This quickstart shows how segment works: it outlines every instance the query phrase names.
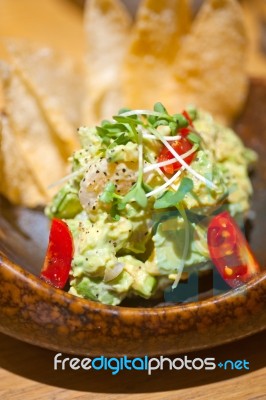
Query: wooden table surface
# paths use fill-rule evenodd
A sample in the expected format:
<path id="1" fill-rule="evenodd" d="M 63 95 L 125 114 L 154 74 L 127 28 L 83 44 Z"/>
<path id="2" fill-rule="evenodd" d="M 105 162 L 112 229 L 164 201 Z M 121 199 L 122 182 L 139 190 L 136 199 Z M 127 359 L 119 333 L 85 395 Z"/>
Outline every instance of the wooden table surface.
<path id="1" fill-rule="evenodd" d="M 54 352 L 32 346 L 1 334 L 0 339 L 0 398 L 6 400 L 48 400 L 97 399 L 106 400 L 121 399 L 170 400 L 266 400 L 266 352 L 265 341 L 266 331 L 227 345 L 187 354 L 190 359 L 197 358 L 214 357 L 217 363 L 226 359 L 237 360 L 247 360 L 250 367 L 249 371 L 224 370 L 217 367 L 214 371 L 167 370 L 155 371 L 149 376 L 146 371 L 122 371 L 113 376 L 110 371 L 96 371 L 72 370 L 68 367 L 63 371 L 53 370 Z M 182 358 L 185 355 L 177 355 Z"/>
<path id="2" fill-rule="evenodd" d="M 213 371 L 191 371 L 187 370 L 175 371 L 164 370 L 155 372 L 150 376 L 144 371 L 123 371 L 113 377 L 110 371 L 99 372 L 95 371 L 74 371 L 69 368 L 64 371 L 54 371 L 53 364 L 54 352 L 32 346 L 4 335 L 0 333 L 0 399 L 6 400 L 87 399 L 148 399 L 204 400 L 213 398 L 217 400 L 266 400 L 266 361 L 265 331 L 255 335 L 230 344 L 189 354 L 189 358 L 202 357 L 215 357 L 216 361 L 246 359 L 250 364 L 250 371 L 235 371 L 217 368 Z M 69 0 L 47 0 L 39 2 L 34 0 L 0 0 L 0 37 L 9 36 L 18 36 L 37 40 L 62 50 L 74 57 L 81 59 L 84 51 L 84 40 L 82 34 L 82 10 Z M 255 46 L 251 47 L 249 63 L 249 71 L 266 75 L 265 60 L 255 53 Z M 247 21 L 252 31 L 251 38 L 255 37 L 258 33 L 254 29 L 252 18 Z M 0 56 L 5 57 L 4 47 L 0 44 Z"/>

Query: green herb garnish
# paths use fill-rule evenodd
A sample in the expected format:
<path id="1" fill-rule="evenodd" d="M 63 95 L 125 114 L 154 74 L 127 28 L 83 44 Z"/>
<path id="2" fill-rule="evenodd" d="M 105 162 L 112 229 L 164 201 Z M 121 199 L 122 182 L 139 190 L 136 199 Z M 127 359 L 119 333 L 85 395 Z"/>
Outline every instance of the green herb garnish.
<path id="1" fill-rule="evenodd" d="M 111 149 L 119 145 L 124 145 L 128 143 L 131 139 L 128 133 L 123 133 L 117 137 L 108 147 L 110 149 Z"/>
<path id="2" fill-rule="evenodd" d="M 142 178 L 140 179 L 138 179 L 136 183 L 132 188 L 124 197 L 122 201 L 122 203 L 126 204 L 127 203 L 131 201 L 135 201 L 143 208 L 145 208 L 147 205 L 148 199 L 147 201 L 146 193 L 142 185 Z"/>
<path id="3" fill-rule="evenodd" d="M 113 203 L 110 210 L 110 214 L 113 219 L 117 221 L 120 219 L 119 211 L 119 205 L 122 198 L 123 197 L 115 193 L 116 188 L 114 183 L 113 182 L 109 182 L 105 187 L 104 191 L 103 192 L 99 198 L 99 200 L 105 203 L 109 204 Z"/>
<path id="4" fill-rule="evenodd" d="M 200 144 L 201 140 L 201 137 L 193 132 L 192 132 L 187 135 L 187 139 L 193 144 Z"/>
<path id="5" fill-rule="evenodd" d="M 131 201 L 134 201 L 138 203 L 144 209 L 147 205 L 148 201 L 146 195 L 146 193 L 145 189 L 147 188 L 143 185 L 143 145 L 142 141 L 143 139 L 141 129 L 138 133 L 139 155 L 139 168 L 137 180 L 136 182 L 131 189 L 124 197 L 122 201 L 120 202 L 120 206 L 122 206 Z"/>
<path id="6" fill-rule="evenodd" d="M 132 110 L 126 107 L 122 107 L 124 108 L 119 109 L 118 114 L 119 115 L 124 113 L 129 112 Z"/>
<path id="7" fill-rule="evenodd" d="M 177 123 L 179 128 L 187 127 L 189 123 L 183 114 L 174 114 L 172 117 L 175 122 Z"/>
<path id="8" fill-rule="evenodd" d="M 162 103 L 158 102 L 154 104 L 154 111 L 160 113 L 164 114 L 168 114 L 167 110 L 166 109 L 163 105 Z"/>
<path id="9" fill-rule="evenodd" d="M 105 187 L 105 188 L 103 192 L 100 196 L 99 198 L 100 200 L 101 201 L 105 203 L 110 203 L 114 200 L 115 196 L 115 190 L 116 188 L 113 182 L 109 182 Z"/>
<path id="10" fill-rule="evenodd" d="M 167 191 L 159 198 L 155 201 L 154 206 L 155 209 L 160 209 L 175 206 L 183 200 L 186 194 L 192 191 L 194 184 L 193 186 L 193 181 L 189 178 L 184 177 L 186 178 L 183 178 L 177 191 L 175 192 L 171 191 Z"/>

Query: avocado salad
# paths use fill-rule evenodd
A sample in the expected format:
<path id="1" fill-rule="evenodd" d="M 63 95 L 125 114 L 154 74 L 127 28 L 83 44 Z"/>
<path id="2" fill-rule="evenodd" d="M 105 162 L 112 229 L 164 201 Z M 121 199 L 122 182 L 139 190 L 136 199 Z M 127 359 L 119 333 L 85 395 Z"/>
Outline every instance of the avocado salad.
<path id="1" fill-rule="evenodd" d="M 179 282 L 188 278 L 192 272 L 201 272 L 212 268 L 212 264 L 207 239 L 208 220 L 222 211 L 226 211 L 237 221 L 243 220 L 249 211 L 252 188 L 248 173 L 249 168 L 256 160 L 256 153 L 246 147 L 232 129 L 220 125 L 206 112 L 190 107 L 178 114 L 170 115 L 161 103 L 156 103 L 153 110 L 135 110 L 123 109 L 109 120 L 103 120 L 99 126 L 79 128 L 81 148 L 71 156 L 72 172 L 58 183 L 64 184 L 45 210 L 47 216 L 65 221 L 73 239 L 73 255 L 70 268 L 69 281 L 71 294 L 109 305 L 118 305 L 126 298 L 140 296 L 145 299 L 160 297 L 167 288 L 178 289 Z"/>

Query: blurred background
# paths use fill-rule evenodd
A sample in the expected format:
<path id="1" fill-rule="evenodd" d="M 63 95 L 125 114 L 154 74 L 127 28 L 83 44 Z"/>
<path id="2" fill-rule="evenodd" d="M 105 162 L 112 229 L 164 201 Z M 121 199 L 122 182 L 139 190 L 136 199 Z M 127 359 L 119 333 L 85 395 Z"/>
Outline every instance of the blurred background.
<path id="1" fill-rule="evenodd" d="M 84 52 L 83 15 L 84 0 L 47 0 L 39 2 L 32 0 L 0 0 L 0 38 L 8 36 L 19 37 L 23 37 L 36 40 L 44 44 L 50 45 L 63 51 L 74 57 L 78 60 L 82 60 Z M 251 75 L 266 76 L 266 0 L 242 0 L 241 2 L 245 16 L 247 31 L 249 42 L 248 60 L 247 67 Z M 139 0 L 123 0 L 134 15 L 137 7 Z M 203 0 L 191 0 L 195 13 L 200 6 Z M 0 39 L 0 58 L 6 57 L 5 51 Z"/>

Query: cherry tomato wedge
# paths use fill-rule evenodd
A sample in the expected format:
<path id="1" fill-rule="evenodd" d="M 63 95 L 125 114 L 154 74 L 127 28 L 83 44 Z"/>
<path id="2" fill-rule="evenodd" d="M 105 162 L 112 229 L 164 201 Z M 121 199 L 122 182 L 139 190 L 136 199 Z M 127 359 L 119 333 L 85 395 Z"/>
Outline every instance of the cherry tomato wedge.
<path id="1" fill-rule="evenodd" d="M 234 288 L 241 286 L 258 273 L 260 269 L 258 264 L 242 232 L 234 220 L 228 212 L 223 212 L 213 218 L 208 226 L 207 239 L 211 259 L 218 271 L 227 284 Z"/>
<path id="2" fill-rule="evenodd" d="M 54 218 L 52 221 L 50 233 L 49 238 L 49 242 L 43 267 L 41 271 L 40 277 L 45 281 L 55 287 L 63 289 L 66 284 L 69 277 L 73 255 L 74 250 L 72 236 L 70 231 L 67 225 L 64 221 Z"/>
<path id="3" fill-rule="evenodd" d="M 182 136 L 179 140 L 172 142 L 171 146 L 172 146 L 175 151 L 180 155 L 182 155 L 191 150 L 193 146 L 192 145 L 189 140 Z M 168 174 L 172 174 L 180 169 L 182 165 L 177 161 L 172 164 L 162 167 L 161 168 L 162 171 Z M 165 147 L 163 147 L 157 161 L 160 162 L 166 161 L 171 159 L 174 157 L 170 151 Z M 187 164 L 191 163 L 195 155 L 194 153 L 185 158 L 184 160 Z"/>
<path id="4" fill-rule="evenodd" d="M 187 128 L 183 128 L 179 129 L 178 134 L 180 134 L 184 137 L 188 136 L 188 135 L 191 131 L 191 129 L 186 127 Z"/>
<path id="5" fill-rule="evenodd" d="M 193 123 L 191 118 L 189 114 L 185 109 L 182 113 L 183 115 L 187 120 L 190 126 L 193 127 Z"/>

